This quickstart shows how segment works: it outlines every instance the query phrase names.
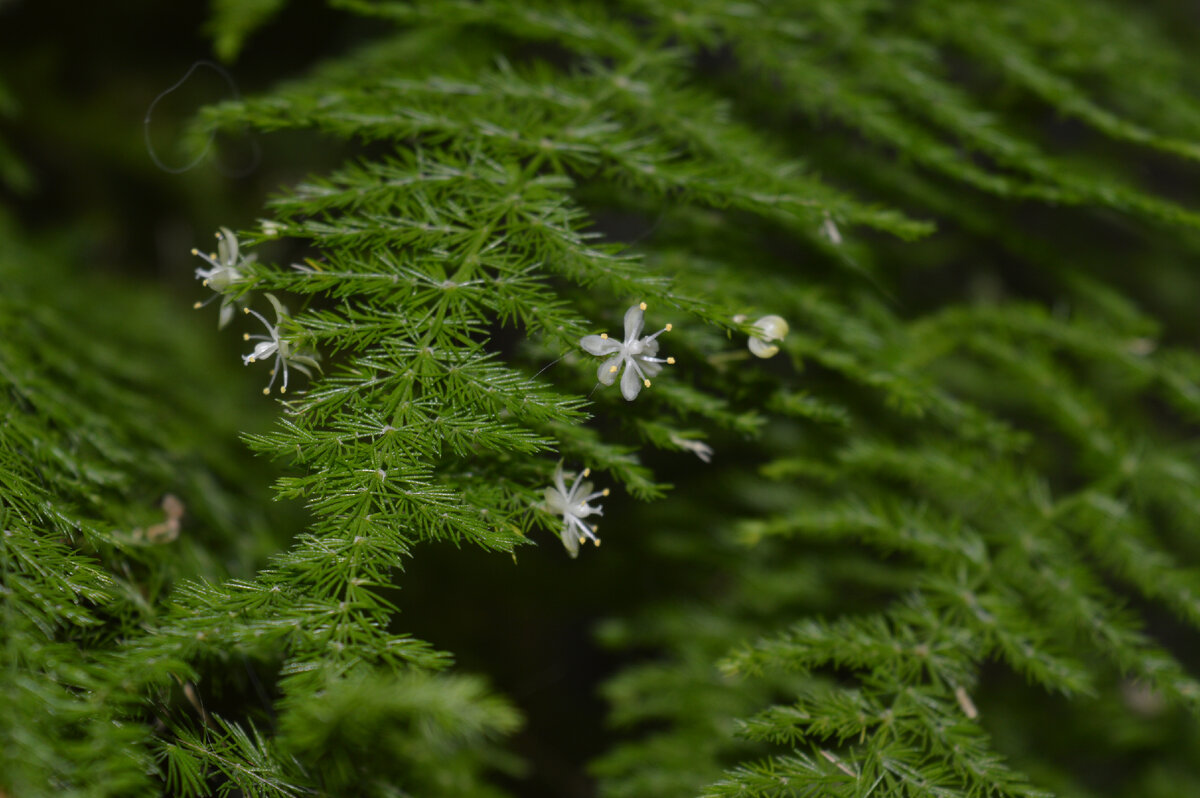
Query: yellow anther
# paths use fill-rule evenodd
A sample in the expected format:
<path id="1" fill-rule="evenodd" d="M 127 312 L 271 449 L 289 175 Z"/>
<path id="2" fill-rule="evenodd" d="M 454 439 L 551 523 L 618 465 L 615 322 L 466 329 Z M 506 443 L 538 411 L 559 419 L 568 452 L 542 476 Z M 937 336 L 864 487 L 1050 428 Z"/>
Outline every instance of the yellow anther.
<path id="1" fill-rule="evenodd" d="M 247 306 L 246 308 L 243 308 L 244 315 L 245 314 L 249 315 L 251 311 L 250 310 Z"/>
<path id="2" fill-rule="evenodd" d="M 646 387 L 650 387 L 651 386 L 651 382 L 648 378 L 643 380 L 645 388 Z"/>
<path id="3" fill-rule="evenodd" d="M 645 302 L 641 302 L 639 306 L 641 310 L 645 311 L 647 309 L 647 305 Z"/>
<path id="4" fill-rule="evenodd" d="M 582 473 L 582 476 L 585 478 L 589 476 L 590 474 L 590 468 L 585 468 Z"/>
<path id="5" fill-rule="evenodd" d="M 191 248 L 191 254 L 194 256 L 199 256 L 200 254 L 199 250 L 195 248 Z"/>
<path id="6" fill-rule="evenodd" d="M 206 279 L 202 281 L 202 285 L 203 287 L 207 287 L 209 283 L 209 281 L 210 280 Z"/>
<path id="7" fill-rule="evenodd" d="M 203 307 L 203 303 L 199 301 L 198 301 L 193 304 L 193 308 L 195 309 L 199 309 Z"/>
<path id="8" fill-rule="evenodd" d="M 610 495 L 610 489 L 607 488 L 602 491 L 602 496 L 606 497 Z"/>
<path id="9" fill-rule="evenodd" d="M 609 338 L 608 337 L 607 333 L 603 333 L 599 335 L 602 340 L 606 340 Z"/>
<path id="10" fill-rule="evenodd" d="M 263 394 L 265 395 L 269 395 L 270 388 L 264 388 L 263 390 Z"/>
<path id="11" fill-rule="evenodd" d="M 599 547 L 601 542 L 598 538 L 594 541 L 594 545 L 597 547 Z"/>
<path id="12" fill-rule="evenodd" d="M 282 394 L 286 393 L 286 387 L 281 387 L 279 392 Z"/>
<path id="13" fill-rule="evenodd" d="M 670 365 L 674 365 L 675 363 L 675 358 L 673 357 L 668 357 L 666 362 Z"/>
<path id="14" fill-rule="evenodd" d="M 249 341 L 250 337 L 249 333 L 244 333 L 243 336 L 243 340 L 245 341 Z"/>
<path id="15" fill-rule="evenodd" d="M 251 363 L 255 362 L 255 358 L 253 356 L 249 356 L 247 359 L 247 363 Z"/>
<path id="16" fill-rule="evenodd" d="M 586 538 L 581 536 L 579 539 L 579 543 L 581 544 L 585 544 L 586 542 Z"/>
<path id="17" fill-rule="evenodd" d="M 669 332 L 672 330 L 673 326 L 671 323 L 667 323 L 665 327 L 665 331 Z"/>
<path id="18" fill-rule="evenodd" d="M 614 365 L 615 366 L 610 367 L 610 373 L 614 373 L 618 371 L 618 366 Z"/>

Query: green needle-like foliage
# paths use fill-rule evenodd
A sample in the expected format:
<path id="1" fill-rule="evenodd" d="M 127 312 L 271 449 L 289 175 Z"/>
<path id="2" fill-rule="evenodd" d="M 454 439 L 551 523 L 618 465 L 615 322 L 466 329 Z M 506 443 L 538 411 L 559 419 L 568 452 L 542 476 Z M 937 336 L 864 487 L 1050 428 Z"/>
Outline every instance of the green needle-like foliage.
<path id="1" fill-rule="evenodd" d="M 92 278 L 76 286 L 54 262 L 72 257 L 0 236 L 0 381 L 0 576 L 3 592 L 0 795 L 492 796 L 520 792 L 531 767 L 505 746 L 535 709 L 452 667 L 452 655 L 408 631 L 453 626 L 436 608 L 401 604 L 410 562 L 435 546 L 515 564 L 492 584 L 454 584 L 497 629 L 606 614 L 594 634 L 621 664 L 600 686 L 616 739 L 595 742 L 588 768 L 600 796 L 910 796 L 923 798 L 1190 794 L 1199 789 L 1200 469 L 1191 437 L 1200 418 L 1200 356 L 1195 351 L 1200 212 L 1185 189 L 1200 171 L 1196 41 L 1178 4 L 1046 0 L 626 0 L 614 3 L 521 0 L 336 1 L 329 4 L 371 36 L 270 91 L 203 109 L 193 134 L 256 131 L 266 149 L 289 136 L 344 160 L 278 187 L 258 219 L 229 219 L 197 291 L 217 292 L 244 337 L 244 373 L 258 377 L 269 424 L 244 409 L 255 394 L 215 365 L 195 326 L 172 324 L 161 300 Z M 541 596 L 536 617 L 513 617 L 504 603 L 536 556 L 607 590 L 594 605 Z M 220 57 L 230 60 L 287 6 L 214 2 L 211 29 Z M 768 313 L 788 322 L 769 361 L 746 349 Z M 608 512 L 601 549 L 558 551 L 597 519 L 592 503 Z M 258 481 L 270 466 L 284 508 L 269 513 Z M 515 643 L 516 670 L 535 672 L 541 663 Z M 24 169 L 0 144 L 0 177 Z M 623 330 L 625 311 L 644 314 L 644 332 Z M 569 488 L 585 468 L 598 490 Z"/>

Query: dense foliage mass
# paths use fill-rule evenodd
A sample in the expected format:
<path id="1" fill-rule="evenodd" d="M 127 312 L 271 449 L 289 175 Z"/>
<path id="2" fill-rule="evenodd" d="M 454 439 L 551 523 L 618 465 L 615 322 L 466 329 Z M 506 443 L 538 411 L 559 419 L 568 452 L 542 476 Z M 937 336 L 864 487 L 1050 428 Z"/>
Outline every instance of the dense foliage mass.
<path id="1" fill-rule="evenodd" d="M 1200 792 L 1200 467 L 1197 462 L 1200 214 L 1186 189 L 1200 172 L 1199 21 L 1189 3 L 1124 4 L 1091 0 L 625 0 L 609 3 L 510 0 L 331 1 L 345 47 L 272 87 L 202 109 L 180 141 L 253 136 L 277 182 L 176 242 L 170 267 L 201 279 L 186 289 L 128 285 L 79 263 L 81 230 L 56 240 L 20 230 L 21 209 L 0 210 L 0 578 L 1 582 L 0 795 L 238 795 L 965 796 L 1174 796 Z M 231 63 L 296 12 L 280 0 L 215 0 L 209 25 L 217 55 Z M 0 183 L 13 198 L 38 192 L 38 149 L 0 134 Z M 15 82 L 0 86 L 0 115 L 46 124 Z M 590 691 L 606 700 L 607 731 L 589 715 Z"/>

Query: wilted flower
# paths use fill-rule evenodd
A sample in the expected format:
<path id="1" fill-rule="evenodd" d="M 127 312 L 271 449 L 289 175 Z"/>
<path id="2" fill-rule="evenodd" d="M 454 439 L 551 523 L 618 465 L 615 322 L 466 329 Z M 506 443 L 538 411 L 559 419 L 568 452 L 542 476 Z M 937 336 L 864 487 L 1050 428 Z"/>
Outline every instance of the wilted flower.
<path id="1" fill-rule="evenodd" d="M 241 267 L 253 260 L 254 255 L 241 259 L 239 252 L 239 245 L 235 235 L 228 228 L 222 227 L 216 235 L 218 242 L 218 252 L 211 254 L 206 254 L 196 249 L 191 249 L 191 254 L 200 257 L 210 264 L 210 269 L 199 268 L 195 269 L 195 276 L 216 293 L 205 302 L 196 302 L 194 307 L 198 309 L 205 306 L 218 296 L 222 297 L 219 315 L 219 327 L 224 328 L 232 318 L 234 313 L 234 301 L 228 292 L 234 283 L 242 279 Z"/>
<path id="2" fill-rule="evenodd" d="M 276 322 L 273 326 L 260 313 L 245 307 L 244 312 L 258 318 L 267 329 L 267 335 L 256 335 L 244 334 L 244 340 L 259 340 L 250 354 L 242 356 L 243 362 L 247 365 L 274 355 L 275 363 L 271 371 L 271 380 L 262 393 L 268 394 L 281 370 L 283 374 L 283 384 L 279 393 L 285 393 L 288 385 L 288 366 L 294 367 L 311 378 L 309 367 L 319 368 L 317 361 L 312 357 L 293 352 L 291 343 L 280 336 L 279 326 L 286 316 L 286 312 L 280 302 L 271 294 L 264 294 L 276 310 Z"/>
<path id="3" fill-rule="evenodd" d="M 684 450 L 689 451 L 696 455 L 699 459 L 705 463 L 710 463 L 713 455 L 713 449 L 702 441 L 687 439 L 673 433 L 668 437 L 672 443 Z"/>
<path id="4" fill-rule="evenodd" d="M 625 369 L 621 377 L 621 390 L 625 400 L 632 401 L 644 386 L 649 387 L 651 383 L 649 378 L 657 375 L 662 370 L 662 364 L 674 364 L 674 357 L 658 358 L 658 336 L 673 329 L 671 323 L 652 335 L 642 337 L 644 314 L 647 306 L 645 302 L 630 307 L 624 316 L 625 338 L 623 342 L 617 342 L 605 334 L 584 336 L 580 341 L 581 347 L 591 354 L 601 356 L 613 355 L 599 366 L 597 375 L 599 382 L 605 385 L 613 384 L 621 367 Z"/>
<path id="5" fill-rule="evenodd" d="M 563 525 L 560 534 L 564 546 L 572 558 L 577 557 L 580 545 L 590 538 L 598 547 L 601 541 L 596 537 L 597 526 L 587 524 L 583 519 L 593 515 L 602 515 L 602 507 L 587 504 L 591 500 L 609 495 L 609 489 L 592 493 L 593 484 L 589 481 L 584 481 L 591 471 L 585 468 L 575 479 L 570 489 L 566 489 L 562 460 L 557 465 L 554 475 L 554 484 L 544 489 L 544 506 L 549 512 L 562 515 Z"/>
<path id="6" fill-rule="evenodd" d="M 839 230 L 836 224 L 830 215 L 826 212 L 821 228 L 822 233 L 834 246 L 843 244 L 843 239 Z"/>
<path id="7" fill-rule="evenodd" d="M 779 352 L 779 346 L 767 342 L 775 340 L 781 340 L 788 334 L 789 326 L 785 319 L 776 315 L 769 315 L 761 318 L 755 322 L 754 326 L 759 332 L 760 336 L 751 336 L 748 343 L 749 350 L 756 356 L 760 358 L 770 358 Z"/>
<path id="8" fill-rule="evenodd" d="M 163 522 L 153 525 L 144 530 L 140 528 L 134 529 L 130 534 L 130 538 L 133 542 L 140 543 L 146 542 L 154 544 L 163 544 L 172 542 L 178 538 L 182 519 L 185 513 L 183 502 L 172 494 L 167 493 L 163 498 L 160 505 L 165 517 Z"/>

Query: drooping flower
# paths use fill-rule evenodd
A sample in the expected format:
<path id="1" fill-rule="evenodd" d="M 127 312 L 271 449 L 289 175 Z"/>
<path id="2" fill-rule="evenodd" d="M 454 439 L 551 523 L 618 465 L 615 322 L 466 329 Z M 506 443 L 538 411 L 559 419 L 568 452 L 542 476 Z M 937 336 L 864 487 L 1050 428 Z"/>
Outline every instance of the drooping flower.
<path id="1" fill-rule="evenodd" d="M 562 516 L 563 524 L 560 534 L 564 547 L 572 558 L 577 557 L 580 545 L 590 538 L 597 547 L 601 544 L 596 534 L 598 527 L 582 520 L 592 515 L 602 515 L 602 507 L 588 504 L 592 500 L 610 495 L 608 488 L 598 492 L 592 492 L 593 482 L 585 481 L 591 471 L 585 468 L 575 479 L 569 490 L 566 486 L 561 460 L 554 473 L 554 484 L 544 489 L 544 505 L 547 511 Z"/>
<path id="2" fill-rule="evenodd" d="M 833 245 L 837 246 L 843 244 L 843 239 L 839 229 L 831 216 L 826 212 L 821 228 L 821 232 Z"/>
<path id="3" fill-rule="evenodd" d="M 319 365 L 314 358 L 294 351 L 291 342 L 281 337 L 279 327 L 286 316 L 286 311 L 278 300 L 269 293 L 265 295 L 275 309 L 277 321 L 273 325 L 257 312 L 245 307 L 244 312 L 259 319 L 267 330 L 267 335 L 256 335 L 244 334 L 244 340 L 259 340 L 250 354 L 242 356 L 244 366 L 275 355 L 275 362 L 271 372 L 271 379 L 267 387 L 263 389 L 263 394 L 268 394 L 280 372 L 283 372 L 283 383 L 279 393 L 286 393 L 289 378 L 288 371 L 290 365 L 311 378 L 310 367 L 319 369 Z"/>
<path id="4" fill-rule="evenodd" d="M 662 370 L 662 364 L 675 364 L 674 357 L 658 358 L 658 336 L 673 329 L 670 323 L 661 330 L 649 336 L 642 336 L 646 303 L 642 303 L 629 307 L 624 318 L 625 337 L 623 342 L 617 342 L 605 334 L 584 336 L 580 341 L 580 346 L 591 354 L 599 356 L 611 356 L 598 367 L 597 377 L 600 383 L 610 386 L 616 380 L 618 372 L 624 367 L 624 372 L 621 376 L 621 390 L 625 400 L 632 401 L 643 388 L 651 385 L 650 378 L 655 376 Z"/>
<path id="5" fill-rule="evenodd" d="M 776 340 L 781 340 L 787 335 L 789 328 L 787 321 L 778 315 L 768 315 L 757 320 L 753 326 L 759 331 L 760 336 L 751 336 L 748 342 L 749 350 L 756 356 L 760 358 L 770 358 L 779 352 L 779 346 L 768 342 Z"/>
<path id="6" fill-rule="evenodd" d="M 184 504 L 178 497 L 168 493 L 163 498 L 160 505 L 165 517 L 163 522 L 153 525 L 144 530 L 140 528 L 134 529 L 130 534 L 130 539 L 136 543 L 167 544 L 177 539 L 180 533 L 181 522 L 185 513 Z"/>
<path id="7" fill-rule="evenodd" d="M 234 300 L 229 292 L 233 284 L 244 278 L 240 268 L 254 259 L 253 255 L 242 258 L 239 252 L 239 245 L 235 235 L 227 227 L 222 227 L 216 235 L 218 242 L 218 253 L 207 254 L 195 249 L 191 249 L 191 254 L 200 257 L 211 265 L 210 269 L 196 268 L 195 277 L 202 280 L 202 285 L 210 288 L 216 293 L 205 302 L 195 302 L 194 307 L 198 309 L 207 305 L 220 295 L 222 299 L 219 314 L 219 328 L 225 327 L 234 316 Z"/>
<path id="8" fill-rule="evenodd" d="M 710 446 L 701 441 L 683 438 L 682 436 L 673 433 L 668 437 L 672 443 L 684 450 L 692 452 L 704 463 L 710 463 L 714 452 Z"/>

